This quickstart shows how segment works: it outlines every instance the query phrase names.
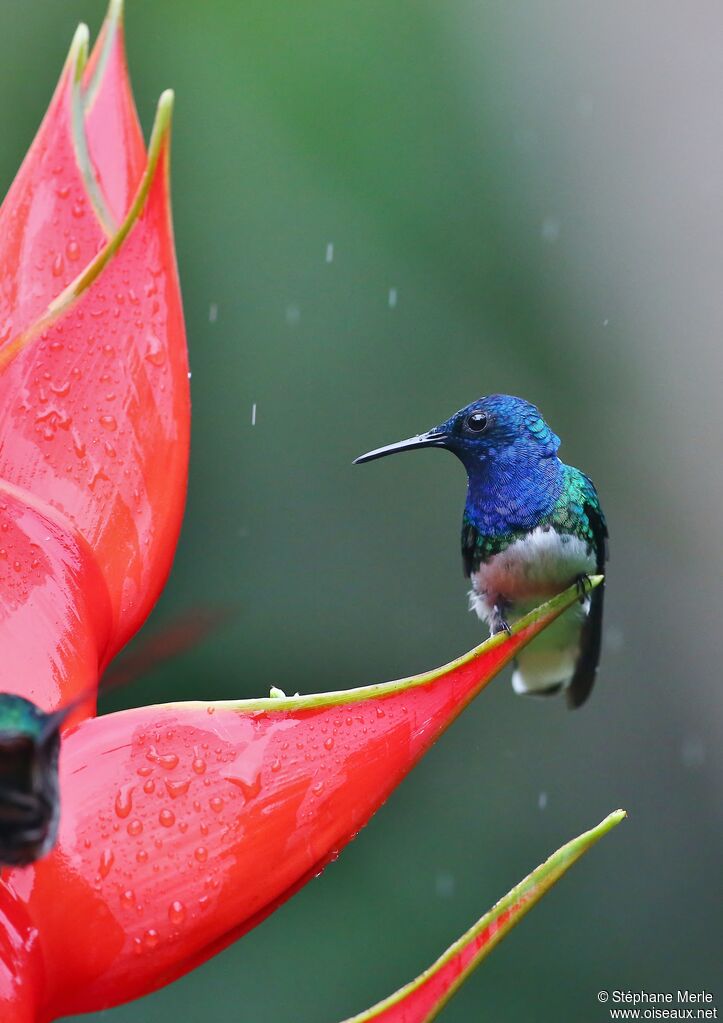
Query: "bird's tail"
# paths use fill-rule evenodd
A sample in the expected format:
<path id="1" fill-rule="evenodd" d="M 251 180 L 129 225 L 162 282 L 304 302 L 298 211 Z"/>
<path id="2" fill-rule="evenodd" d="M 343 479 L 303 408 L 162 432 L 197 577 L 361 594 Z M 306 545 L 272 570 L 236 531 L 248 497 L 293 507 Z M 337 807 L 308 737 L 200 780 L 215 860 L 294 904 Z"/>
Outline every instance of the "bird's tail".
<path id="1" fill-rule="evenodd" d="M 575 673 L 580 651 L 581 628 L 586 616 L 585 608 L 578 603 L 562 615 L 521 651 L 516 661 L 512 677 L 513 690 L 518 694 L 543 696 L 554 694 L 569 686 Z"/>

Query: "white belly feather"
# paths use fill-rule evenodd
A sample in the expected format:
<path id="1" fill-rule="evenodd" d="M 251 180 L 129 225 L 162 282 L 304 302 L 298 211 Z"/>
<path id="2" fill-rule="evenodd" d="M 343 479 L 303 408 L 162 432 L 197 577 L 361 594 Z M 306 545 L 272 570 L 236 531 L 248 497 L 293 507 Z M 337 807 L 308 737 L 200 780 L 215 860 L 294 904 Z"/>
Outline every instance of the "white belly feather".
<path id="1" fill-rule="evenodd" d="M 537 528 L 479 567 L 472 575 L 473 588 L 470 592 L 470 609 L 490 625 L 495 605 L 501 605 L 500 609 L 509 623 L 514 623 L 542 602 L 573 583 L 579 576 L 593 574 L 596 568 L 595 555 L 585 542 L 575 537 L 550 529 Z M 515 691 L 522 693 L 539 692 L 570 684 L 579 654 L 581 627 L 589 611 L 589 599 L 583 604 L 576 604 L 561 616 L 520 653 L 512 681 Z"/>

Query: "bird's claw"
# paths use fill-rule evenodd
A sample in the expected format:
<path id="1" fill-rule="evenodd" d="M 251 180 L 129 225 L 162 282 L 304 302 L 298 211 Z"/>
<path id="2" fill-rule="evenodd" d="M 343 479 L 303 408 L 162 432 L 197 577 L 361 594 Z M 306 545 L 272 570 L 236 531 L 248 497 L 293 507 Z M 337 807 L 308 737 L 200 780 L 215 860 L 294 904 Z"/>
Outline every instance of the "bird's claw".
<path id="1" fill-rule="evenodd" d="M 501 632 L 505 632 L 509 637 L 513 634 L 510 626 L 504 615 L 505 606 L 498 604 L 494 604 L 491 625 L 491 634 L 495 635 Z"/>

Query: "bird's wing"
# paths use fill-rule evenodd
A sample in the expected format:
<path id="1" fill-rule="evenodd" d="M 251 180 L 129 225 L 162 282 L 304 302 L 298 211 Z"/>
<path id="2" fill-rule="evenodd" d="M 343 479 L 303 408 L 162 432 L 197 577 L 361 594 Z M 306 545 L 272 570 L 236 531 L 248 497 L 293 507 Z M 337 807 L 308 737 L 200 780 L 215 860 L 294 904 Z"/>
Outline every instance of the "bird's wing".
<path id="1" fill-rule="evenodd" d="M 582 705 L 588 697 L 594 684 L 600 656 L 605 582 L 603 581 L 592 593 L 590 599 L 590 609 L 582 629 L 580 651 L 573 677 L 567 692 L 567 701 L 570 708 L 576 708 Z M 590 527 L 594 549 L 596 553 L 596 569 L 599 574 L 604 573 L 605 565 L 609 555 L 608 548 L 608 531 L 605 519 L 593 484 L 585 477 L 590 489 L 583 508 Z"/>
<path id="2" fill-rule="evenodd" d="M 462 525 L 461 543 L 464 574 L 468 579 L 475 570 L 479 567 L 480 556 L 479 543 L 479 532 L 473 524 L 465 518 Z"/>

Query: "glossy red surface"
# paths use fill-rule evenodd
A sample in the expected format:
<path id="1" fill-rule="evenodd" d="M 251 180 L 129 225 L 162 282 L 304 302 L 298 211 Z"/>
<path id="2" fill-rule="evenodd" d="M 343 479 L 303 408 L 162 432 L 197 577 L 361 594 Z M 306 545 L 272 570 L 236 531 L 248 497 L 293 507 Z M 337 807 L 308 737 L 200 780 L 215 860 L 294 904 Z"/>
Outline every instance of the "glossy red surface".
<path id="1" fill-rule="evenodd" d="M 47 1017 L 100 1008 L 143 994 L 178 976 L 248 929 L 339 854 L 435 740 L 529 636 L 523 633 L 444 670 L 424 685 L 406 684 L 396 691 L 372 687 L 346 702 L 325 704 L 323 696 L 309 709 L 253 709 L 238 705 L 188 704 L 142 708 L 85 721 L 65 738 L 61 761 L 62 814 L 58 845 L 50 856 L 29 868 L 8 872 L 5 884 L 27 910 L 28 923 L 41 934 Z M 66 946 L 67 917 L 72 908 L 77 925 L 72 949 Z"/>
<path id="2" fill-rule="evenodd" d="M 65 289 L 80 278 L 129 211 L 147 161 L 127 75 L 118 3 L 113 4 L 96 49 L 84 69 L 86 33 L 78 32 L 45 119 L 0 210 L 0 646 L 3 652 L 3 691 L 24 694 L 48 711 L 94 687 L 104 664 L 142 624 L 165 582 L 175 548 L 185 499 L 190 414 L 186 346 L 168 199 L 168 139 L 166 135 L 152 183 L 129 232 L 99 275 L 43 330 L 34 327 Z M 0 889 L 0 1018 L 10 1023 L 46 1017 L 45 939 L 27 915 L 26 894 L 33 872 L 5 871 Z M 69 725 L 94 711 L 93 696 L 69 718 Z M 73 780 L 63 781 L 63 799 L 71 793 Z M 56 946 L 59 964 L 65 951 Z M 57 890 L 45 896 L 55 902 Z"/>
<path id="3" fill-rule="evenodd" d="M 31 508 L 65 535 L 69 564 L 56 554 L 52 569 L 40 573 L 31 554 L 18 560 L 6 546 L 6 566 L 0 558 L 0 642 L 12 649 L 34 650 L 6 679 L 5 689 L 30 695 L 47 710 L 95 683 L 100 668 L 142 624 L 165 582 L 175 548 L 185 497 L 190 412 L 185 338 L 169 211 L 166 144 L 143 210 L 128 237 L 102 273 L 50 327 L 20 350 L 0 372 L 0 499 Z M 3 341 L 9 346 L 98 252 L 107 241 L 85 189 L 72 128 L 74 64 L 69 59 L 43 125 L 0 212 L 0 253 Z M 127 77 L 118 25 L 106 45 L 99 44 L 104 75 L 95 89 L 86 122 L 87 142 L 110 205 L 121 215 L 139 181 L 144 152 Z M 79 547 L 95 580 L 92 595 L 68 590 L 63 580 L 78 570 L 72 562 Z M 33 608 L 51 606 L 50 586 L 63 595 L 53 597 L 55 634 L 47 616 L 34 619 Z M 83 662 L 70 671 L 67 645 L 84 649 Z M 57 664 L 62 652 L 65 668 L 41 671 L 41 664 Z M 103 613 L 86 614 L 89 601 Z"/>
<path id="4" fill-rule="evenodd" d="M 123 22 L 105 22 L 89 60 L 83 78 L 86 94 L 84 122 L 89 152 L 94 170 L 111 213 L 118 224 L 130 207 L 133 196 L 140 181 L 146 161 L 145 147 L 133 97 L 128 81 L 124 42 Z"/>

